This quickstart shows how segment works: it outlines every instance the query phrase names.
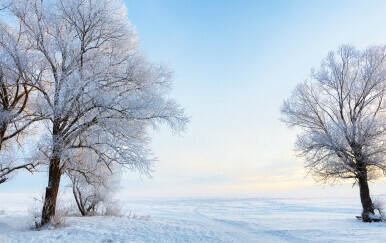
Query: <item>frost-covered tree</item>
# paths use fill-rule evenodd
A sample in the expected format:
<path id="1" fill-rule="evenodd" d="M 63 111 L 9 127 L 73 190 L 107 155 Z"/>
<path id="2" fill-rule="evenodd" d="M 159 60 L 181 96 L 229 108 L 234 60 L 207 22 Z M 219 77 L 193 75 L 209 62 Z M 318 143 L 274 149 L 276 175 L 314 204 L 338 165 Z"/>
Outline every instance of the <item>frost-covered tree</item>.
<path id="1" fill-rule="evenodd" d="M 26 161 L 20 158 L 15 158 L 15 150 L 19 149 L 23 138 L 27 130 L 33 122 L 40 119 L 33 114 L 31 108 L 31 101 L 30 96 L 33 95 L 33 87 L 36 79 L 40 72 L 36 68 L 33 61 L 28 56 L 29 52 L 28 47 L 24 45 L 25 36 L 20 29 L 15 28 L 11 25 L 7 25 L 6 23 L 0 22 L 0 184 L 6 181 L 12 173 L 19 169 L 25 169 L 31 172 L 35 170 L 38 162 Z"/>
<path id="2" fill-rule="evenodd" d="M 179 105 L 167 96 L 171 86 L 171 73 L 165 66 L 149 63 L 137 47 L 137 36 L 126 15 L 126 9 L 120 1 L 114 0 L 13 0 L 8 8 L 20 25 L 27 38 L 29 48 L 36 53 L 40 68 L 44 72 L 36 87 L 39 91 L 36 113 L 45 118 L 45 125 L 48 131 L 39 148 L 41 159 L 46 159 L 48 166 L 48 181 L 42 215 L 41 225 L 46 224 L 55 213 L 56 202 L 61 176 L 74 163 L 73 156 L 85 153 L 93 153 L 96 158 L 95 163 L 118 163 L 130 169 L 136 169 L 143 173 L 148 173 L 153 161 L 148 145 L 148 128 L 165 123 L 177 132 L 183 130 L 188 120 Z"/>
<path id="3" fill-rule="evenodd" d="M 368 181 L 374 180 L 386 172 L 386 46 L 372 46 L 364 50 L 359 50 L 349 45 L 344 45 L 336 52 L 331 52 L 323 62 L 319 70 L 312 72 L 310 80 L 298 85 L 293 92 L 292 97 L 285 101 L 282 108 L 283 121 L 291 127 L 300 128 L 302 132 L 297 136 L 296 149 L 306 162 L 305 168 L 319 181 L 335 183 L 344 180 L 352 180 L 359 185 L 361 202 L 363 208 L 362 219 L 367 222 L 371 221 L 374 210 L 369 190 Z"/>
<path id="4" fill-rule="evenodd" d="M 71 186 L 76 204 L 82 216 L 86 216 L 100 213 L 102 207 L 109 208 L 110 204 L 114 203 L 112 199 L 119 188 L 119 182 L 120 176 L 119 169 L 116 164 L 95 163 L 94 160 L 96 156 L 89 153 L 85 153 L 72 158 L 73 160 L 77 159 L 77 163 L 73 163 L 73 168 L 68 167 L 66 173 L 70 179 L 72 184 Z"/>

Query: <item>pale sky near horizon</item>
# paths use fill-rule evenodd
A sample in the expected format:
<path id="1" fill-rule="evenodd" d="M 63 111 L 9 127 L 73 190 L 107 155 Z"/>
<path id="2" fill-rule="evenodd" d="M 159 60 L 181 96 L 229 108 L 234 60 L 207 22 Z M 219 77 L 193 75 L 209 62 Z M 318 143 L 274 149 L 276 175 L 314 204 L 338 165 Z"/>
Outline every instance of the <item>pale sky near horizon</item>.
<path id="1" fill-rule="evenodd" d="M 333 1 L 304 1 L 189 0 L 126 0 L 129 18 L 138 31 L 141 48 L 152 61 L 159 61 L 169 64 L 174 71 L 174 89 L 171 94 L 185 109 L 191 121 L 185 134 L 176 137 L 165 126 L 153 133 L 152 148 L 159 161 L 155 164 L 152 180 L 133 173 L 125 173 L 122 182 L 122 191 L 129 195 L 206 195 L 240 193 L 289 192 L 315 185 L 311 177 L 304 178 L 303 160 L 296 158 L 292 149 L 297 133 L 288 129 L 280 120 L 280 107 L 284 99 L 289 97 L 293 88 L 309 76 L 311 68 L 317 68 L 329 51 L 337 49 L 339 45 L 350 43 L 362 48 L 372 44 L 386 44 L 386 1 Z M 1 191 L 44 191 L 47 181 L 44 173 L 32 176 L 22 173 L 0 187 Z M 358 190 L 348 185 L 339 189 L 329 187 L 325 190 L 356 195 Z M 386 193 L 384 182 L 370 184 L 373 193 Z"/>

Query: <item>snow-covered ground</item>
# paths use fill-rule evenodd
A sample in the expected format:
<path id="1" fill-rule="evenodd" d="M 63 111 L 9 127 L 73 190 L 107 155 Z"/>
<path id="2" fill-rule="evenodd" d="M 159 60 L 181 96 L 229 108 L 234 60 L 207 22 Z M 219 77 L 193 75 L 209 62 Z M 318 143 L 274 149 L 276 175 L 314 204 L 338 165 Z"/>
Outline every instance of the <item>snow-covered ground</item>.
<path id="1" fill-rule="evenodd" d="M 23 194 L 0 194 L 0 210 L 6 211 L 0 217 L 0 242 L 147 242 L 363 242 L 385 242 L 386 236 L 386 223 L 363 223 L 355 219 L 355 215 L 359 215 L 361 210 L 358 198 L 290 198 L 271 197 L 235 198 L 210 198 L 139 200 L 125 199 L 121 201 L 126 213 L 131 213 L 131 217 L 89 217 L 85 218 L 77 217 L 66 218 L 66 227 L 51 230 L 47 229 L 35 231 L 29 229 L 30 219 L 28 210 L 33 202 L 31 198 Z M 139 217 L 133 218 L 134 213 Z"/>

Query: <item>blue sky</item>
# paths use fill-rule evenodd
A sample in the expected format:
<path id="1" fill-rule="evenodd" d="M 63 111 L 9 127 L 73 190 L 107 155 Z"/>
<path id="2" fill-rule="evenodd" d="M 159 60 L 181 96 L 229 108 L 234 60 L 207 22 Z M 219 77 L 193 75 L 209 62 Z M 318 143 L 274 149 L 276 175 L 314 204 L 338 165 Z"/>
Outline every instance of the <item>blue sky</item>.
<path id="1" fill-rule="evenodd" d="M 151 60 L 169 64 L 174 71 L 174 89 L 171 96 L 177 99 L 186 109 L 187 114 L 192 117 L 186 133 L 175 137 L 165 126 L 153 133 L 152 147 L 159 160 L 155 165 L 152 179 L 140 178 L 136 173 L 127 173 L 123 176 L 122 185 L 124 193 L 138 195 L 166 195 L 230 193 L 261 193 L 271 191 L 295 191 L 300 188 L 315 187 L 311 177 L 304 179 L 305 173 L 302 167 L 302 160 L 295 158 L 292 148 L 297 132 L 288 130 L 280 121 L 280 105 L 291 93 L 296 84 L 307 78 L 311 69 L 318 66 L 327 53 L 342 44 L 350 43 L 360 47 L 386 43 L 386 1 L 304 1 L 185 0 L 126 0 L 129 18 L 138 31 L 140 46 Z M 23 178 L 17 177 L 2 187 L 2 190 L 25 190 L 22 186 L 27 182 L 31 191 L 42 191 L 46 183 L 45 175 L 31 176 L 21 173 Z M 357 195 L 357 190 L 347 186 L 340 189 L 327 189 Z M 383 193 L 384 182 L 370 185 L 376 193 Z"/>

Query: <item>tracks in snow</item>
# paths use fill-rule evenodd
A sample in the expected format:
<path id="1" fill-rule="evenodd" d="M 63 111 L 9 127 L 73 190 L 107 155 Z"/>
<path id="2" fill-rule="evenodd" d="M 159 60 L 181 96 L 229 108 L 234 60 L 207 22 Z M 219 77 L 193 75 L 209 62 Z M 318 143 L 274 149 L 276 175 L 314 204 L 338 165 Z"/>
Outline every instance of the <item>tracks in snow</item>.
<path id="1" fill-rule="evenodd" d="M 200 205 L 194 211 L 195 215 L 206 221 L 205 224 L 227 234 L 234 239 L 235 242 L 304 242 L 304 239 L 292 235 L 290 231 L 286 230 L 273 230 L 266 227 L 260 224 L 258 225 L 254 223 L 255 227 L 251 227 L 248 223 L 239 221 L 223 219 L 219 219 L 210 217 L 200 212 Z"/>

